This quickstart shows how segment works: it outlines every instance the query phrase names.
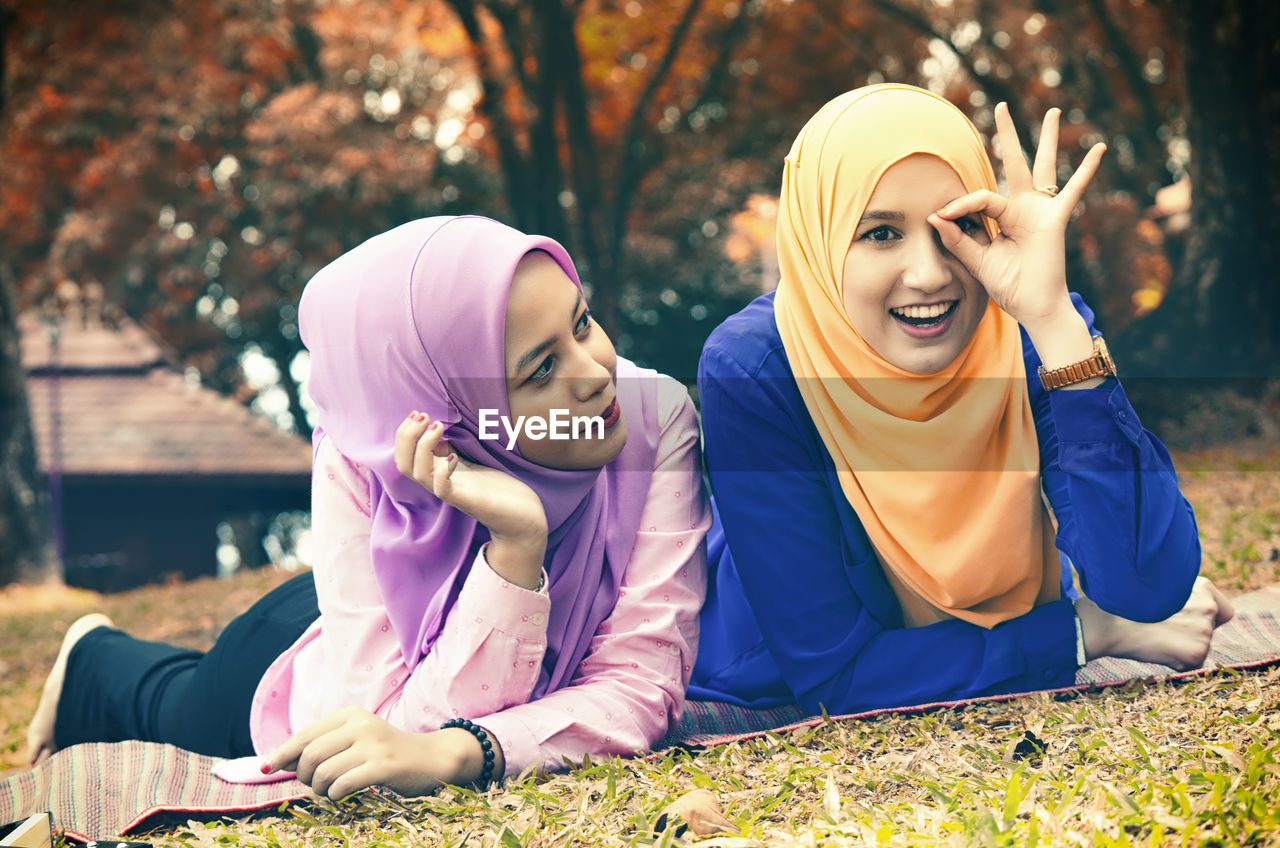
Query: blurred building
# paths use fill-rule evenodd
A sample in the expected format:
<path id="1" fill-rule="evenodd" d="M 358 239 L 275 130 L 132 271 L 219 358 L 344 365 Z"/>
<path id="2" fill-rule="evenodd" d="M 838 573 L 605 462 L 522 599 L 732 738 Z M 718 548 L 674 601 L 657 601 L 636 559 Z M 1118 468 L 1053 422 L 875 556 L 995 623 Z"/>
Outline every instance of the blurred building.
<path id="1" fill-rule="evenodd" d="M 216 573 L 217 528 L 222 522 L 309 508 L 310 445 L 305 439 L 283 432 L 235 401 L 187 380 L 168 364 L 161 348 L 143 329 L 127 319 L 105 323 L 94 308 L 75 303 L 52 317 L 31 311 L 19 317 L 22 354 L 41 472 L 48 476 L 55 540 L 62 553 L 67 584 L 105 590 L 123 590 L 176 573 L 187 577 Z"/>

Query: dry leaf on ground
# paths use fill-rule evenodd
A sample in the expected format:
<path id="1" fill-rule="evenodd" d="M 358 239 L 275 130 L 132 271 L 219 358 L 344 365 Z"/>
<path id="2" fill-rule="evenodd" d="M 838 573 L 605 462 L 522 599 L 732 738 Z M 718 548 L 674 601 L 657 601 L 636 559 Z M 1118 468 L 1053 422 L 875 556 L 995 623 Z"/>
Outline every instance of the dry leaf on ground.
<path id="1" fill-rule="evenodd" d="M 737 831 L 736 827 L 724 817 L 721 806 L 714 795 L 706 789 L 697 789 L 683 794 L 662 810 L 663 813 L 683 819 L 693 833 L 699 836 Z"/>

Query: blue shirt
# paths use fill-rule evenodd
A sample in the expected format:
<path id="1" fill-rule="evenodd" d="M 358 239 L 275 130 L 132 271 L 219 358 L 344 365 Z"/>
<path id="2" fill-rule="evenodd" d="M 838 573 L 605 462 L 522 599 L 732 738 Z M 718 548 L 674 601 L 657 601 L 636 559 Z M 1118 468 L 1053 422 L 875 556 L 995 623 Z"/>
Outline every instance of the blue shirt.
<path id="1" fill-rule="evenodd" d="M 810 714 L 837 714 L 1071 685 L 1077 665 L 1069 560 L 1076 567 L 1083 593 L 1105 610 L 1135 621 L 1160 621 L 1184 606 L 1199 570 L 1201 551 L 1193 512 L 1180 490 L 1165 446 L 1143 428 L 1118 380 L 1109 378 L 1096 388 L 1045 392 L 1036 375 L 1040 360 L 1024 331 L 1022 341 L 1040 455 L 1042 484 L 1058 524 L 1057 546 L 1062 553 L 1064 596 L 990 629 L 953 619 L 915 628 L 904 627 L 901 611 L 862 525 L 844 495 L 831 458 L 809 416 L 786 358 L 768 293 L 717 327 L 703 348 L 698 376 L 705 450 L 714 496 L 715 522 L 708 538 L 711 578 L 690 697 L 761 707 L 797 703 Z M 1072 300 L 1094 334 L 1093 314 L 1075 294 Z"/>

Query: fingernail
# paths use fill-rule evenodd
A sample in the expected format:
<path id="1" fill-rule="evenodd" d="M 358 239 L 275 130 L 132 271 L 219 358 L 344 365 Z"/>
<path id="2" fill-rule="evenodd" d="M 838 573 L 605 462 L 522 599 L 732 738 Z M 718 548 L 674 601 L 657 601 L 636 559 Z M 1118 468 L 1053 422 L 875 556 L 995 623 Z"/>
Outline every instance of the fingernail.
<path id="1" fill-rule="evenodd" d="M 456 454 L 451 454 L 448 458 L 448 462 L 451 464 L 457 463 L 458 457 Z"/>
<path id="2" fill-rule="evenodd" d="M 262 761 L 259 767 L 260 772 L 265 775 L 270 773 L 272 770 L 270 763 L 267 761 Z"/>
<path id="3" fill-rule="evenodd" d="M 940 208 L 935 212 L 940 216 L 944 216 L 948 213 L 949 206 L 944 206 Z"/>
<path id="4" fill-rule="evenodd" d="M 422 422 L 422 421 L 426 420 L 426 415 L 420 412 L 414 412 L 414 420 L 418 422 Z"/>

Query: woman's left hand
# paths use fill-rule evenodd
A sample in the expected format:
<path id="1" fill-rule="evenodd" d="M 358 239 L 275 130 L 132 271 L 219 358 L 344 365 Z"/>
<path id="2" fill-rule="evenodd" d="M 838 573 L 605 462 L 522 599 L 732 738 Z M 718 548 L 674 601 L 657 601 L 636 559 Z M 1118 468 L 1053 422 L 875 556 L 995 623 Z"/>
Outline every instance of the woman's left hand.
<path id="1" fill-rule="evenodd" d="M 1008 196 L 982 189 L 954 200 L 929 218 L 945 247 L 967 267 L 999 307 L 1028 328 L 1051 320 L 1067 311 L 1073 313 L 1066 286 L 1064 234 L 1068 220 L 1097 169 L 1106 147 L 1100 143 L 1093 146 L 1069 181 L 1055 194 L 1036 187 L 1055 187 L 1060 109 L 1050 109 L 1045 116 L 1033 166 L 1028 166 L 1006 104 L 1000 102 L 994 111 Z M 963 232 L 953 221 L 978 212 L 996 220 L 1002 234 L 992 242 L 984 245 Z"/>
<path id="2" fill-rule="evenodd" d="M 337 800 L 374 785 L 381 785 L 407 796 L 425 795 L 435 791 L 442 783 L 465 783 L 479 776 L 479 768 L 470 767 L 470 761 L 483 755 L 470 733 L 441 731 L 418 733 L 403 731 L 364 709 L 348 706 L 318 720 L 295 734 L 266 758 L 271 771 L 284 770 L 296 772 L 299 780 L 308 785 L 318 794 Z"/>

